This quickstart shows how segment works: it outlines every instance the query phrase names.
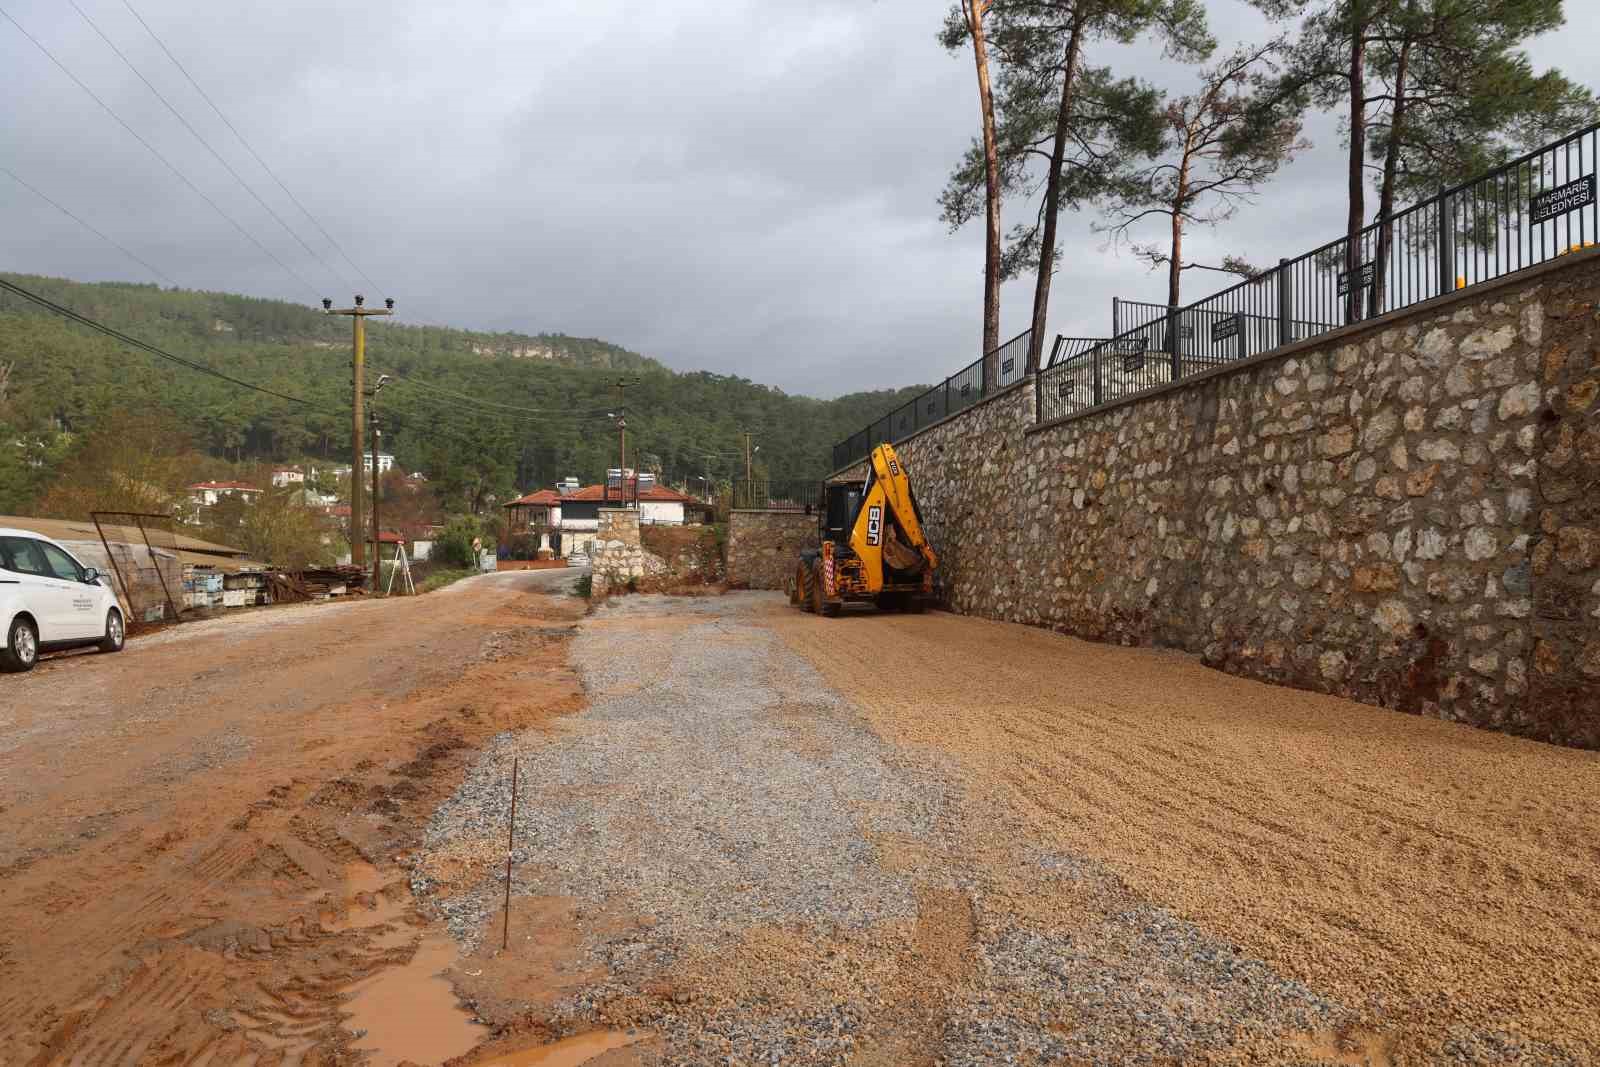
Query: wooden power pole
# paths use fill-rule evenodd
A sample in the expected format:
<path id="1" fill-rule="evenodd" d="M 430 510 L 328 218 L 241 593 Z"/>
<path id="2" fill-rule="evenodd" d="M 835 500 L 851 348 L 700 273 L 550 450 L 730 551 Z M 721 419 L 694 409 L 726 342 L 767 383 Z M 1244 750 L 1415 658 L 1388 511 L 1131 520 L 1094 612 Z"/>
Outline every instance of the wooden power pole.
<path id="1" fill-rule="evenodd" d="M 352 565 L 365 568 L 364 535 L 365 530 L 362 479 L 365 472 L 364 455 L 366 428 L 363 416 L 365 349 L 365 317 L 392 315 L 394 299 L 386 299 L 384 309 L 364 307 L 364 296 L 357 294 L 351 308 L 333 309 L 331 300 L 324 298 L 323 305 L 325 313 L 350 316 L 353 322 L 352 375 L 353 416 L 350 531 Z"/>

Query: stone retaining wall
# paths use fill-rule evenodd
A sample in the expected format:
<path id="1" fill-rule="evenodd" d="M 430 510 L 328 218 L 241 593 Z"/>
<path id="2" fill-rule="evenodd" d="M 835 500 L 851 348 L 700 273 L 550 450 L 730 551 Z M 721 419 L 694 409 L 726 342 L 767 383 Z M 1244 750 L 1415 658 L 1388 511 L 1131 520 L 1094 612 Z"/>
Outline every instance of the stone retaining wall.
<path id="1" fill-rule="evenodd" d="M 901 443 L 941 567 L 942 596 L 957 611 L 1050 627 L 1097 640 L 1178 646 L 1227 671 L 1570 744 L 1600 748 L 1600 352 L 1595 341 L 1600 258 L 1586 252 L 1057 423 L 1035 428 L 1031 382 Z"/>
<path id="2" fill-rule="evenodd" d="M 817 515 L 790 511 L 736 510 L 730 513 L 727 547 L 727 580 L 730 585 L 753 589 L 785 589 L 794 572 L 800 550 L 819 547 Z"/>

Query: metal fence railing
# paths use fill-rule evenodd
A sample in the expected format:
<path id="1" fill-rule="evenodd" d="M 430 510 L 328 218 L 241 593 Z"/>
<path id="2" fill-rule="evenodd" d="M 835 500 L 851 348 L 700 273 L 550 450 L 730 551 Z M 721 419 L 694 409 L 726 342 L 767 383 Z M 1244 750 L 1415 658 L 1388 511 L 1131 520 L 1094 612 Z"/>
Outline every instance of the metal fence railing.
<path id="1" fill-rule="evenodd" d="M 758 509 L 815 513 L 822 499 L 822 483 L 815 479 L 779 480 L 759 477 L 748 479 L 736 479 L 732 486 L 731 507 L 737 509 Z"/>
<path id="2" fill-rule="evenodd" d="M 1027 353 L 1032 334 L 1031 327 L 957 372 L 911 401 L 888 413 L 833 447 L 833 469 L 837 470 L 867 457 L 879 443 L 898 441 L 981 400 L 986 394 L 984 383 L 984 363 L 991 361 L 995 392 L 1023 380 L 1026 373 Z"/>
<path id="3" fill-rule="evenodd" d="M 1596 185 L 1600 147 L 1600 124 L 1595 124 L 1363 229 L 1353 254 L 1343 237 L 1188 306 L 1170 308 L 1121 300 L 1122 319 L 1133 324 L 1105 341 L 1058 337 L 1047 365 L 1035 379 L 1037 422 L 1043 422 L 1084 411 L 1140 391 L 1529 267 L 1594 243 L 1600 227 Z"/>

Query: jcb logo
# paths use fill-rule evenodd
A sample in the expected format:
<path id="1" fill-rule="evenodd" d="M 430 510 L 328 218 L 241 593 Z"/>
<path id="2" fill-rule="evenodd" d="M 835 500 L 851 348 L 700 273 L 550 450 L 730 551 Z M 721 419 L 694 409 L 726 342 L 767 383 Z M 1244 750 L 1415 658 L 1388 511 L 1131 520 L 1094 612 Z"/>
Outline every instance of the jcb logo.
<path id="1" fill-rule="evenodd" d="M 896 460 L 892 459 L 889 461 L 888 468 L 891 475 L 892 476 L 898 477 L 901 473 Z"/>
<path id="2" fill-rule="evenodd" d="M 871 506 L 868 511 L 867 540 L 868 544 L 875 546 L 880 545 L 882 525 L 882 510 L 880 506 Z"/>

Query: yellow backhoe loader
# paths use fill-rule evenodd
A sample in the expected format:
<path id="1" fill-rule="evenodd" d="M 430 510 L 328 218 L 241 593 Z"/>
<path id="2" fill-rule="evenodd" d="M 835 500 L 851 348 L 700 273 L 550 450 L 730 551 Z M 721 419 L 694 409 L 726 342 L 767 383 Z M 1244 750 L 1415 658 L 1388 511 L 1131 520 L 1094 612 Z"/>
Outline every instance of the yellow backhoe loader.
<path id="1" fill-rule="evenodd" d="M 891 445 L 883 443 L 872 451 L 866 480 L 827 483 L 820 518 L 820 548 L 802 550 L 790 588 L 790 604 L 827 616 L 838 615 L 846 602 L 871 602 L 884 609 L 920 612 L 932 598 L 934 573 L 939 561 L 927 541 L 907 472 Z"/>

